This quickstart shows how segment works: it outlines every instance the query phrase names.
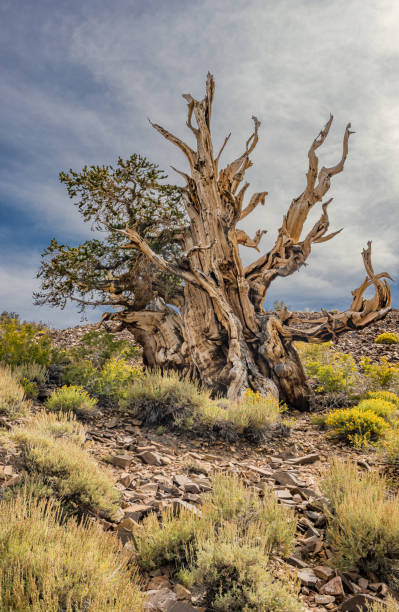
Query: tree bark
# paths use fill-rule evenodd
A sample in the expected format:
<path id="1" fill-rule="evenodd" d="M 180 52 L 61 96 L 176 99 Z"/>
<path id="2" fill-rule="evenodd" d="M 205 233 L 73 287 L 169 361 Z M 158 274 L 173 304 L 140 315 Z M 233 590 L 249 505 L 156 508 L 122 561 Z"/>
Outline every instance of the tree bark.
<path id="1" fill-rule="evenodd" d="M 354 299 L 350 310 L 336 315 L 325 313 L 316 326 L 309 321 L 299 327 L 290 312 L 278 314 L 265 312 L 263 306 L 267 290 L 275 278 L 288 276 L 304 265 L 314 243 L 321 243 L 333 238 L 338 232 L 327 234 L 329 223 L 327 209 L 331 199 L 322 204 L 322 215 L 302 240 L 302 231 L 310 210 L 321 201 L 329 188 L 332 176 L 342 171 L 348 151 L 350 123 L 345 130 L 341 160 L 334 166 L 318 170 L 318 160 L 315 152 L 327 137 L 332 121 L 332 116 L 311 146 L 308 155 L 309 165 L 304 193 L 293 200 L 284 218 L 273 248 L 247 267 L 243 267 L 239 251 L 239 244 L 259 251 L 260 240 L 265 231 L 260 228 L 252 239 L 236 225 L 259 205 L 264 205 L 267 192 L 255 193 L 244 207 L 244 196 L 249 184 L 242 182 L 246 171 L 252 164 L 250 156 L 258 141 L 259 120 L 253 116 L 254 129 L 241 156 L 219 171 L 220 156 L 227 142 L 227 137 L 219 154 L 214 154 L 210 126 L 214 87 L 213 77 L 208 75 L 205 98 L 197 102 L 189 93 L 183 96 L 189 105 L 187 125 L 195 137 L 196 145 L 194 149 L 159 125 L 152 124 L 154 128 L 183 152 L 189 164 L 190 174 L 178 171 L 186 180 L 185 205 L 189 222 L 184 235 L 184 251 L 176 261 L 167 261 L 154 252 L 132 226 L 120 231 L 129 239 L 125 247 L 138 249 L 163 272 L 180 276 L 184 285 L 184 300 L 179 310 L 167 306 L 160 298 L 148 305 L 144 311 L 115 313 L 143 347 L 145 363 L 150 366 L 175 369 L 196 377 L 216 394 L 225 394 L 234 401 L 249 387 L 262 393 L 270 393 L 302 410 L 308 406 L 309 390 L 305 375 L 293 341 L 319 342 L 334 339 L 339 333 L 358 328 L 386 315 L 390 307 L 390 294 L 386 272 L 375 276 L 371 263 L 371 243 L 363 254 L 367 277 L 363 284 L 353 293 Z M 363 300 L 363 293 L 373 283 L 377 292 L 372 300 Z"/>

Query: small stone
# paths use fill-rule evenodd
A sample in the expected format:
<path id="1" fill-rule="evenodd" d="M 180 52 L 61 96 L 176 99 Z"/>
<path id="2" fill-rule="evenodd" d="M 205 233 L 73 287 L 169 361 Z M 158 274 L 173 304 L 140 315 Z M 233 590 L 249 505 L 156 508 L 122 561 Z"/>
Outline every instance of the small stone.
<path id="1" fill-rule="evenodd" d="M 304 456 L 289 460 L 286 462 L 292 465 L 306 465 L 314 463 L 320 460 L 320 455 L 316 453 L 312 453 L 314 454 L 309 454 Z"/>
<path id="2" fill-rule="evenodd" d="M 116 466 L 118 467 L 125 468 L 129 467 L 132 461 L 132 457 L 129 455 L 125 454 L 123 455 L 115 455 L 111 457 L 111 463 Z"/>
<path id="3" fill-rule="evenodd" d="M 275 479 L 280 485 L 291 486 L 299 486 L 299 482 L 295 476 L 295 475 L 287 471 L 281 470 L 279 470 L 273 473 L 274 480 Z"/>
<path id="4" fill-rule="evenodd" d="M 162 465 L 162 461 L 160 456 L 157 452 L 149 451 L 145 451 L 138 454 L 139 458 L 145 463 L 149 465 L 158 466 Z"/>
<path id="5" fill-rule="evenodd" d="M 127 473 L 123 473 L 120 477 L 117 482 L 121 484 L 126 488 L 128 488 L 131 484 L 133 479 L 131 475 Z"/>
<path id="6" fill-rule="evenodd" d="M 191 598 L 191 592 L 181 584 L 176 584 L 174 587 L 174 592 L 176 593 L 178 600 L 185 600 L 183 599 L 190 600 Z"/>
<path id="7" fill-rule="evenodd" d="M 5 487 L 10 487 L 14 486 L 18 484 L 22 481 L 22 475 L 20 474 L 15 474 L 10 478 L 2 485 Z"/>
<path id="8" fill-rule="evenodd" d="M 307 587 L 314 587 L 318 581 L 318 579 L 316 575 L 312 569 L 310 568 L 306 568 L 299 570 L 297 574 L 301 582 L 301 584 Z"/>
<path id="9" fill-rule="evenodd" d="M 335 573 L 333 569 L 327 566 L 317 566 L 313 568 L 315 574 L 321 579 L 325 581 L 328 580 L 333 577 Z"/>
<path id="10" fill-rule="evenodd" d="M 124 514 L 125 518 L 130 518 L 137 522 L 139 520 L 153 510 L 152 506 L 145 504 L 132 504 L 124 510 Z"/>
<path id="11" fill-rule="evenodd" d="M 318 604 L 327 604 L 332 603 L 335 601 L 335 597 L 330 595 L 326 595 L 316 594 L 315 597 L 315 603 Z"/>
<path id="12" fill-rule="evenodd" d="M 170 588 L 170 584 L 169 580 L 167 576 L 161 575 L 162 576 L 157 576 L 152 578 L 148 584 L 147 587 L 148 590 L 158 590 L 164 588 Z"/>
<path id="13" fill-rule="evenodd" d="M 335 596 L 344 596 L 344 592 L 341 578 L 338 575 L 329 581 L 320 588 L 320 593 L 323 594 Z"/>
<path id="14" fill-rule="evenodd" d="M 292 554 L 289 558 L 285 559 L 286 563 L 287 563 L 292 566 L 298 568 L 303 569 L 308 567 L 308 564 L 298 557 L 293 555 Z"/>
<path id="15" fill-rule="evenodd" d="M 144 603 L 144 610 L 148 611 L 157 612 L 165 612 L 169 611 L 174 603 L 177 602 L 177 597 L 175 593 L 168 588 L 162 588 L 158 590 L 150 590 L 146 592 Z"/>
<path id="16" fill-rule="evenodd" d="M 135 527 L 139 527 L 138 523 L 131 518 L 124 518 L 120 523 L 118 528 L 125 529 L 128 531 L 133 531 Z"/>
<path id="17" fill-rule="evenodd" d="M 278 498 L 279 499 L 284 500 L 288 500 L 292 499 L 292 497 L 290 491 L 287 489 L 282 489 L 284 490 L 279 490 L 275 491 Z"/>

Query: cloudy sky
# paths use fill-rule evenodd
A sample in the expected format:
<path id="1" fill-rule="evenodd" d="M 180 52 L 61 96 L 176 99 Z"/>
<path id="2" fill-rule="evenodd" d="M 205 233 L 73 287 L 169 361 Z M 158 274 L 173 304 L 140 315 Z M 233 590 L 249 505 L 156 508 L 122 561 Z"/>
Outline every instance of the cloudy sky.
<path id="1" fill-rule="evenodd" d="M 315 246 L 306 268 L 287 279 L 276 281 L 268 297 L 270 303 L 279 298 L 295 308 L 348 307 L 352 291 L 364 278 L 360 252 L 370 238 L 373 242 L 373 256 L 375 271 L 388 270 L 395 279 L 399 276 L 399 6 L 388 0 L 194 0 L 78 0 L 2 0 L 0 7 L 0 78 L 2 106 L 0 116 L 0 310 L 15 310 L 28 319 L 43 320 L 59 327 L 80 323 L 80 316 L 73 307 L 60 311 L 31 304 L 41 252 L 53 236 L 70 244 L 86 239 L 89 233 L 57 179 L 60 169 L 80 169 L 84 164 L 111 163 L 118 157 L 140 152 L 167 170 L 171 164 L 183 168 L 184 158 L 148 124 L 148 117 L 188 140 L 185 103 L 180 94 L 186 92 L 202 98 L 206 73 L 211 70 L 216 80 L 216 97 L 212 124 L 216 148 L 229 131 L 233 133 L 223 159 L 227 162 L 239 154 L 251 128 L 250 116 L 254 114 L 262 121 L 260 139 L 249 175 L 252 191 L 268 190 L 267 202 L 247 220 L 244 229 L 254 233 L 257 227 L 269 229 L 260 246 L 265 250 L 272 245 L 285 210 L 304 187 L 308 147 L 332 111 L 335 118 L 328 140 L 320 151 L 320 164 L 333 165 L 341 155 L 341 142 L 346 123 L 351 120 L 354 131 L 344 173 L 336 176 L 329 194 L 335 198 L 329 210 L 332 229 L 346 228 L 334 241 Z M 393 283 L 394 305 L 399 307 L 399 287 Z M 249 262 L 254 251 L 246 250 L 242 256 Z M 95 321 L 99 314 L 89 311 L 87 319 Z"/>

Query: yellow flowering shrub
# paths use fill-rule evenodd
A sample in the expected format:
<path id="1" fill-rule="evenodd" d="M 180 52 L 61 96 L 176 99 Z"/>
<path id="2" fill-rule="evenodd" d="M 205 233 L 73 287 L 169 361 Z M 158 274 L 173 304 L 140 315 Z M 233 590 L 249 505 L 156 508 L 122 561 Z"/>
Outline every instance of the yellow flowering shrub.
<path id="1" fill-rule="evenodd" d="M 367 398 L 370 398 L 381 399 L 387 402 L 391 402 L 392 403 L 399 408 L 399 396 L 395 393 L 388 391 L 371 391 L 367 393 Z"/>
<path id="2" fill-rule="evenodd" d="M 380 398 L 368 398 L 370 399 L 365 399 L 359 402 L 356 408 L 361 411 L 365 412 L 371 410 L 372 412 L 388 421 L 393 419 L 398 413 L 398 409 L 393 403 Z"/>
<path id="3" fill-rule="evenodd" d="M 398 344 L 399 342 L 399 335 L 395 333 L 385 332 L 376 337 L 374 340 L 375 343 L 380 344 Z"/>
<path id="4" fill-rule="evenodd" d="M 38 363 L 48 367 L 51 360 L 52 344 L 51 339 L 47 331 L 41 328 L 35 323 L 21 323 L 18 318 L 8 317 L 3 317 L 0 321 L 0 361 L 12 365 L 19 365 L 25 363 Z"/>
<path id="5" fill-rule="evenodd" d="M 65 385 L 60 388 L 52 392 L 46 403 L 47 409 L 51 411 L 57 411 L 69 413 L 72 412 L 79 416 L 89 416 L 97 412 L 97 400 L 89 395 L 89 393 L 80 386 L 75 385 L 67 386 Z"/>
<path id="6" fill-rule="evenodd" d="M 353 445 L 358 446 L 366 445 L 371 442 L 375 442 L 383 436 L 389 426 L 386 421 L 371 410 L 363 410 L 356 407 L 348 409 L 339 409 L 332 412 L 326 417 L 326 425 L 331 428 L 337 436 Z"/>
<path id="7" fill-rule="evenodd" d="M 308 361 L 305 365 L 305 369 L 308 375 L 317 379 L 318 383 L 317 392 L 336 392 L 343 391 L 350 392 L 355 386 L 358 381 L 358 370 L 356 364 L 352 355 L 343 353 L 332 353 L 329 357 L 329 361 L 324 363 L 318 360 Z"/>
<path id="8" fill-rule="evenodd" d="M 105 362 L 93 379 L 92 383 L 88 382 L 88 388 L 95 395 L 104 401 L 116 401 L 125 396 L 127 391 L 128 384 L 134 379 L 142 375 L 142 370 L 137 367 L 133 367 L 124 359 L 112 358 Z"/>
<path id="9" fill-rule="evenodd" d="M 386 356 L 383 356 L 378 363 L 374 363 L 367 357 L 363 358 L 360 363 L 361 370 L 366 379 L 369 386 L 372 390 L 389 389 L 393 387 L 396 388 L 399 384 L 399 364 L 394 364 L 389 361 Z"/>

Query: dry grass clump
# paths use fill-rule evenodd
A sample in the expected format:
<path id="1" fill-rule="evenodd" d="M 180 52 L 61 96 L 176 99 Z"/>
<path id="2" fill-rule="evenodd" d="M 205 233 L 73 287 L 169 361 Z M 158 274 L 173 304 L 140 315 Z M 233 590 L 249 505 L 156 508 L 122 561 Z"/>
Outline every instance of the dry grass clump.
<path id="1" fill-rule="evenodd" d="M 72 502 L 78 505 L 80 511 L 90 511 L 107 518 L 114 518 L 118 513 L 119 494 L 113 484 L 111 477 L 90 456 L 87 452 L 76 443 L 77 438 L 80 444 L 81 434 L 72 421 L 53 421 L 41 417 L 24 428 L 15 429 L 12 434 L 13 441 L 17 443 L 21 451 L 21 459 L 23 466 L 30 476 L 42 478 L 44 484 L 50 487 L 56 496 L 68 503 Z"/>
<path id="2" fill-rule="evenodd" d="M 196 383 L 173 372 L 163 374 L 158 371 L 152 371 L 134 379 L 126 393 L 120 400 L 119 405 L 121 409 L 128 409 L 147 425 L 168 425 L 181 430 L 196 430 L 200 433 L 212 433 L 218 436 L 232 438 L 242 437 L 255 442 L 260 440 L 266 432 L 277 425 L 281 420 L 281 413 L 283 409 L 276 398 L 269 396 L 265 397 L 249 389 L 239 401 L 213 400 L 207 391 L 200 388 Z"/>
<path id="3" fill-rule="evenodd" d="M 171 565 L 179 580 L 188 585 L 197 584 L 205 593 L 204 603 L 211 609 L 223 611 L 296 612 L 302 609 L 297 599 L 296 585 L 289 579 L 286 586 L 275 579 L 269 563 L 270 553 L 291 554 L 296 526 L 296 520 L 292 511 L 279 505 L 272 491 L 266 489 L 264 499 L 260 499 L 256 491 L 246 487 L 240 478 L 218 474 L 212 477 L 213 491 L 202 496 L 201 516 L 182 508 L 178 513 L 166 509 L 159 521 L 155 515 L 150 515 L 134 531 L 135 557 L 140 567 L 146 570 L 155 569 L 166 564 Z"/>
<path id="4" fill-rule="evenodd" d="M 0 366 L 0 413 L 11 420 L 14 420 L 26 416 L 29 412 L 30 405 L 26 399 L 24 390 L 12 372 L 11 368 L 8 366 Z"/>
<path id="5" fill-rule="evenodd" d="M 139 612 L 143 611 L 142 598 L 134 572 L 127 566 L 127 560 L 115 538 L 94 525 L 78 524 L 72 519 L 62 523 L 61 506 L 55 501 L 36 500 L 23 492 L 12 500 L 0 503 L 0 609 L 21 612 L 32 610 L 36 612 L 74 612 L 78 610 L 89 612 L 111 611 L 118 612 Z"/>
<path id="6" fill-rule="evenodd" d="M 35 416 L 31 424 L 31 425 L 38 433 L 47 434 L 56 439 L 68 439 L 80 446 L 84 444 L 86 437 L 85 427 L 78 421 L 73 413 L 49 413 L 43 410 Z"/>
<path id="7" fill-rule="evenodd" d="M 327 510 L 328 526 L 327 536 L 335 553 L 334 560 L 339 568 L 346 570 L 355 570 L 369 574 L 374 574 L 393 583 L 398 580 L 399 556 L 399 497 L 387 495 L 387 484 L 384 478 L 375 473 L 368 472 L 360 474 L 354 464 L 335 460 L 322 483 L 322 490 L 330 502 Z"/>
<path id="8" fill-rule="evenodd" d="M 191 416 L 205 404 L 211 401 L 207 392 L 200 390 L 195 383 L 171 371 L 164 375 L 156 370 L 147 372 L 143 376 L 137 377 L 129 387 L 125 397 L 121 398 L 119 406 L 123 409 L 129 409 L 133 415 L 138 417 L 147 425 L 173 424 L 175 420 L 185 415 Z"/>
<path id="9" fill-rule="evenodd" d="M 223 419 L 232 423 L 236 428 L 238 433 L 247 437 L 255 436 L 257 432 L 261 432 L 272 427 L 280 421 L 282 409 L 277 398 L 271 395 L 263 396 L 258 392 L 247 389 L 243 397 L 236 402 L 231 402 L 227 404 L 224 412 L 219 412 L 219 419 Z"/>
<path id="10" fill-rule="evenodd" d="M 366 612 L 398 612 L 398 603 L 389 595 L 385 600 L 377 603 L 377 602 L 371 604 L 367 604 Z"/>
<path id="11" fill-rule="evenodd" d="M 86 417 L 97 413 L 97 400 L 91 397 L 85 389 L 81 386 L 74 385 L 68 386 L 65 385 L 53 391 L 46 402 L 47 409 L 51 411 L 58 411 L 67 413 L 72 412 L 79 416 Z"/>

